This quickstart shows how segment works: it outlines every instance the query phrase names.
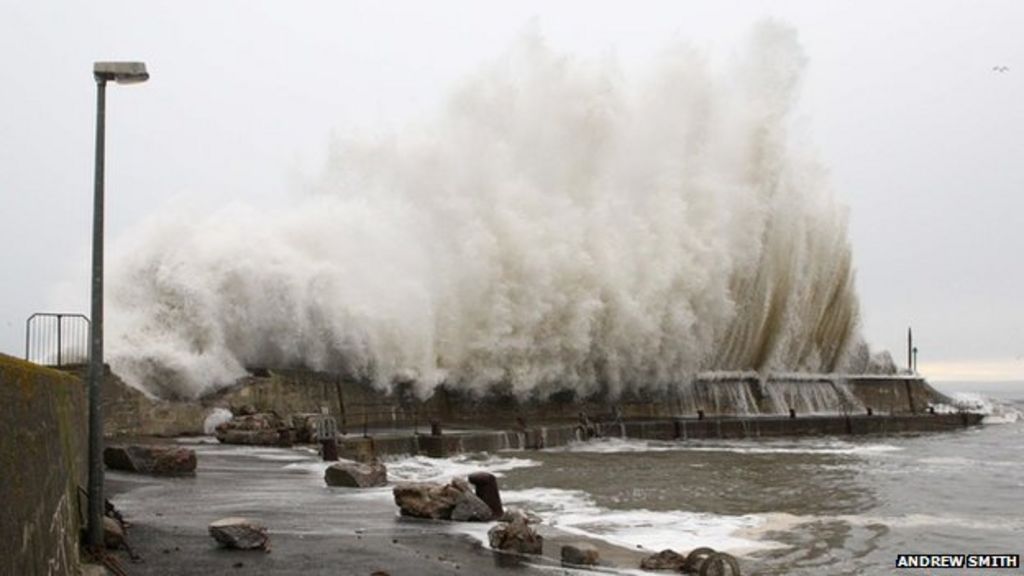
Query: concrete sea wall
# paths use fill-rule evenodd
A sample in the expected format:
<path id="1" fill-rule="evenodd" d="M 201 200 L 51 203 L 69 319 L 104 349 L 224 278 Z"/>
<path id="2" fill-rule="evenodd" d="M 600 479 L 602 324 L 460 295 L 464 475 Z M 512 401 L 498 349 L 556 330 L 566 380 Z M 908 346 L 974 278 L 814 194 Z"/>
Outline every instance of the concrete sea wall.
<path id="1" fill-rule="evenodd" d="M 79 528 L 86 505 L 84 498 L 80 501 L 78 487 L 86 485 L 87 465 L 87 408 L 85 388 L 80 380 L 70 375 L 7 356 L 0 355 L 0 459 L 0 500 L 5 508 L 0 515 L 0 576 L 42 576 L 77 575 L 79 566 Z"/>
<path id="2" fill-rule="evenodd" d="M 342 432 L 348 433 L 371 429 L 427 429 L 433 420 L 447 427 L 509 429 L 575 422 L 582 412 L 595 421 L 664 419 L 696 416 L 700 412 L 709 417 L 748 416 L 787 416 L 792 408 L 798 415 L 846 414 L 909 415 L 926 412 L 930 405 L 949 401 L 921 379 L 915 376 L 827 375 L 759 375 L 751 373 L 703 375 L 688 385 L 657 393 L 631 393 L 611 401 L 599 397 L 581 398 L 568 390 L 542 399 L 521 400 L 509 395 L 493 394 L 482 398 L 442 387 L 426 400 L 418 399 L 409 387 L 397 386 L 387 394 L 365 383 L 346 380 L 331 374 L 297 370 L 262 370 L 215 394 L 194 402 L 155 400 L 124 385 L 116 376 L 108 373 L 104 388 L 105 430 L 108 436 L 171 436 L 203 433 L 203 420 L 216 408 L 237 408 L 247 404 L 262 412 L 275 412 L 282 416 L 300 413 L 318 413 L 325 408 L 336 420 Z"/>
<path id="3" fill-rule="evenodd" d="M 788 417 L 770 416 L 749 417 L 671 418 L 610 423 L 597 426 L 600 436 L 605 437 L 668 441 L 814 436 L 844 436 L 953 431 L 979 424 L 984 416 L 970 413 L 939 414 L 865 415 Z M 345 458 L 364 461 L 375 456 L 397 454 L 422 454 L 433 457 L 445 457 L 453 454 L 505 450 L 528 450 L 557 447 L 586 438 L 586 432 L 577 424 L 556 424 L 516 430 L 496 431 L 462 430 L 435 435 L 404 432 L 385 433 L 364 437 L 357 434 L 339 439 L 339 454 Z"/>

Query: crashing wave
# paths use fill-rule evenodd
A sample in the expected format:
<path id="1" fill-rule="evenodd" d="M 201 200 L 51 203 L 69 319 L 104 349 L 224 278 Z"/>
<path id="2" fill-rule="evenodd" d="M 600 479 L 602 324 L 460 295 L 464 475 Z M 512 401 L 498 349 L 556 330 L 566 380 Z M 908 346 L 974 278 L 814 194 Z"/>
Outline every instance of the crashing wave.
<path id="1" fill-rule="evenodd" d="M 396 379 L 413 381 L 424 396 L 440 383 L 482 391 L 496 385 L 520 395 L 570 388 L 584 394 L 672 386 L 703 370 L 836 372 L 855 339 L 858 312 L 845 211 L 829 188 L 825 169 L 788 132 L 806 60 L 792 28 L 766 21 L 755 27 L 743 56 L 724 69 L 713 69 L 704 55 L 685 46 L 667 50 L 646 74 L 632 79 L 612 64 L 592 65 L 552 51 L 535 32 L 460 85 L 434 120 L 394 136 L 339 144 L 316 191 L 273 213 L 234 204 L 209 213 L 182 207 L 162 211 L 116 244 L 109 287 L 108 358 L 125 380 L 161 395 L 194 397 L 235 381 L 250 366 L 298 366 L 341 373 L 386 387 Z"/>

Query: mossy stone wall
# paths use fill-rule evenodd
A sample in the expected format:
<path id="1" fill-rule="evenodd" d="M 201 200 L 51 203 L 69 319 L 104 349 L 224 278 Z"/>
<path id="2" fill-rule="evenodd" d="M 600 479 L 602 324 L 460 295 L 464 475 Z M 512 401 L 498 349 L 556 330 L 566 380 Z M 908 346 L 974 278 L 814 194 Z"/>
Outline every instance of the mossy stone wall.
<path id="1" fill-rule="evenodd" d="M 0 354 L 0 498 L 0 576 L 54 576 L 78 574 L 79 560 L 78 541 L 82 515 L 87 507 L 84 498 L 80 501 L 78 487 L 87 485 L 87 398 L 84 384 L 73 376 Z"/>

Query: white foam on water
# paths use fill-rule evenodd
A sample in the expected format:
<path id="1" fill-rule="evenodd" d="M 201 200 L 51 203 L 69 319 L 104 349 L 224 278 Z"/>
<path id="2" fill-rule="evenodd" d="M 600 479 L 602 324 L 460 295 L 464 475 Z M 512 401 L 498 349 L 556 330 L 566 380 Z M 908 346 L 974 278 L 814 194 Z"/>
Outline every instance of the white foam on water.
<path id="1" fill-rule="evenodd" d="M 462 454 L 445 458 L 433 458 L 421 455 L 409 456 L 387 456 L 382 459 L 387 468 L 389 482 L 433 482 L 446 483 L 455 477 L 466 477 L 473 472 L 486 471 L 501 477 L 504 472 L 521 468 L 540 466 L 539 462 L 523 458 L 508 457 L 490 454 Z M 323 476 L 326 469 L 334 462 L 309 461 L 293 463 L 283 467 L 288 470 Z"/>
<path id="2" fill-rule="evenodd" d="M 833 439 L 718 441 L 695 440 L 678 442 L 641 440 L 614 438 L 607 438 L 581 442 L 574 442 L 562 447 L 546 449 L 551 452 L 618 453 L 657 452 L 675 451 L 684 452 L 728 452 L 742 454 L 821 454 L 866 455 L 900 451 L 904 449 L 893 445 L 877 443 L 856 443 Z"/>
<path id="3" fill-rule="evenodd" d="M 322 477 L 328 467 L 337 462 L 326 462 L 318 459 L 314 461 L 295 462 L 284 466 L 284 469 L 289 471 L 305 473 L 321 476 Z M 338 462 L 350 462 L 350 461 L 342 459 Z"/>
<path id="4" fill-rule="evenodd" d="M 955 413 L 963 411 L 984 414 L 985 416 L 982 421 L 985 424 L 1008 424 L 1020 422 L 1024 422 L 1024 413 L 1016 406 L 974 392 L 959 392 L 948 395 L 952 399 L 952 404 L 937 404 L 933 406 L 937 413 Z"/>
<path id="5" fill-rule="evenodd" d="M 540 462 L 527 459 L 480 453 L 482 454 L 464 454 L 446 458 L 432 458 L 420 455 L 389 458 L 385 459 L 389 477 L 394 481 L 419 482 L 448 482 L 454 477 L 466 477 L 473 472 L 486 471 L 500 477 L 505 472 L 516 469 L 539 466 Z"/>
<path id="6" fill-rule="evenodd" d="M 611 437 L 594 439 L 586 441 L 573 441 L 565 445 L 542 449 L 542 451 L 555 453 L 564 452 L 599 453 L 626 453 L 649 452 L 677 451 L 685 449 L 678 443 L 632 439 L 624 438 Z"/>
<path id="7" fill-rule="evenodd" d="M 203 426 L 204 434 L 209 435 L 213 435 L 216 431 L 216 427 L 231 420 L 233 416 L 230 410 L 223 408 L 214 408 L 207 416 L 204 420 Z"/>
<path id="8" fill-rule="evenodd" d="M 668 548 L 683 550 L 706 546 L 736 554 L 777 547 L 778 543 L 744 537 L 740 532 L 756 528 L 765 521 L 756 515 L 729 516 L 679 511 L 615 510 L 600 507 L 583 491 L 543 488 L 503 491 L 502 500 L 510 506 L 524 508 L 539 515 L 545 525 L 567 533 L 601 540 L 617 546 L 655 552 Z"/>

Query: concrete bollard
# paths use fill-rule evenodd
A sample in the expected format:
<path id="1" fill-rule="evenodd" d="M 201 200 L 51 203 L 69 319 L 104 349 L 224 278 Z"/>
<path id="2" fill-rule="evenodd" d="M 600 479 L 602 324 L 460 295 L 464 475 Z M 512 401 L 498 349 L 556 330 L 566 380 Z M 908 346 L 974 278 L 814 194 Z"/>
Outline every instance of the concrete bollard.
<path id="1" fill-rule="evenodd" d="M 321 440 L 322 454 L 323 461 L 338 461 L 339 459 L 337 439 L 333 438 L 326 438 Z"/>
<path id="2" fill-rule="evenodd" d="M 504 513 L 496 477 L 492 474 L 487 472 L 477 472 L 469 475 L 468 479 L 470 483 L 474 485 L 476 496 L 488 505 L 492 511 L 495 518 L 500 518 Z"/>

